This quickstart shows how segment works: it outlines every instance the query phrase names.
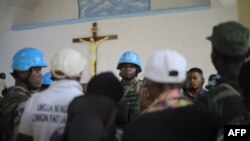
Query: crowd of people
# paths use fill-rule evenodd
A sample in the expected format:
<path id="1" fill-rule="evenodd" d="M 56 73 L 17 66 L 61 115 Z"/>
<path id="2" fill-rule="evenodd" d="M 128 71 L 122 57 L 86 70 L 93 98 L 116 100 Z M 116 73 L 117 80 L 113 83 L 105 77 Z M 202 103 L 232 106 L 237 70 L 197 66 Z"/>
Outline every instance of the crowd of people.
<path id="1" fill-rule="evenodd" d="M 8 88 L 4 83 L 5 75 L 1 74 L 0 117 L 0 141 L 7 141 L 129 141 L 159 141 L 163 140 L 178 141 L 188 140 L 197 141 L 214 141 L 223 139 L 223 125 L 250 124 L 250 61 L 248 61 L 250 44 L 250 30 L 234 20 L 217 24 L 213 29 L 212 35 L 207 38 L 211 43 L 211 60 L 217 72 L 209 76 L 208 85 L 204 86 L 205 80 L 203 74 L 203 69 L 196 66 L 188 69 L 188 60 L 180 53 L 171 49 L 156 50 L 150 57 L 143 70 L 139 53 L 132 51 L 127 51 L 122 54 L 116 66 L 121 80 L 111 72 L 102 72 L 93 76 L 87 84 L 81 84 L 80 80 L 88 60 L 74 49 L 63 49 L 57 52 L 50 61 L 50 71 L 43 75 L 42 69 L 48 66 L 43 53 L 35 48 L 23 48 L 16 52 L 12 60 L 12 76 L 15 80 L 15 84 Z M 143 71 L 143 80 L 137 79 L 138 74 Z"/>

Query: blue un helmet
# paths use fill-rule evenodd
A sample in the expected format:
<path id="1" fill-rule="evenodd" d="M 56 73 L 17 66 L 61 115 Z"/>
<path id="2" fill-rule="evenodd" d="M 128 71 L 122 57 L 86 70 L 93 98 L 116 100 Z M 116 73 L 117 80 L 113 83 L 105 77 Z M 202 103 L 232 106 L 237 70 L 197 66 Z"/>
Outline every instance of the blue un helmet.
<path id="1" fill-rule="evenodd" d="M 141 67 L 142 65 L 140 57 L 136 52 L 130 51 L 126 51 L 128 52 L 124 52 L 121 57 L 118 63 L 117 68 L 118 69 L 120 69 L 121 65 L 121 64 L 126 63 L 130 63 L 135 65 L 139 68 L 138 73 L 141 72 Z"/>
<path id="2" fill-rule="evenodd" d="M 12 68 L 13 70 L 22 71 L 27 71 L 32 67 L 47 67 L 47 64 L 44 57 L 43 53 L 37 49 L 33 48 L 24 48 L 20 50 L 14 55 L 14 56 L 12 60 Z"/>
<path id="3" fill-rule="evenodd" d="M 52 77 L 52 73 L 50 72 L 49 72 L 45 73 L 45 75 L 43 77 L 42 84 L 47 85 L 51 85 L 52 81 L 53 83 Z"/>

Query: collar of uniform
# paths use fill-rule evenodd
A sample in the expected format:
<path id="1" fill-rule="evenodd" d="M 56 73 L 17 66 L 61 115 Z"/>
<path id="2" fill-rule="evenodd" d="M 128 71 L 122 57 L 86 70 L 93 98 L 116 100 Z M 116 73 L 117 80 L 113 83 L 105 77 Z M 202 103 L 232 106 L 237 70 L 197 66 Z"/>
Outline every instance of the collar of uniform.
<path id="1" fill-rule="evenodd" d="M 51 87 L 55 87 L 68 88 L 75 88 L 82 92 L 83 92 L 83 88 L 82 87 L 78 81 L 72 80 L 62 79 L 64 80 L 58 80 L 54 81 L 51 85 Z"/>
<path id="2" fill-rule="evenodd" d="M 219 84 L 224 83 L 230 84 L 232 86 L 238 85 L 238 75 L 230 75 L 224 74 L 226 75 L 221 75 L 221 80 L 219 80 Z"/>
<path id="3" fill-rule="evenodd" d="M 31 92 L 28 88 L 26 84 L 23 82 L 19 80 L 16 80 L 15 83 L 15 87 L 20 87 L 28 93 L 30 94 Z"/>
<path id="4" fill-rule="evenodd" d="M 135 78 L 136 79 L 133 79 L 129 85 L 126 85 L 126 80 L 122 79 L 121 82 L 121 83 L 123 86 L 136 85 L 136 83 L 137 83 L 139 79 Z"/>

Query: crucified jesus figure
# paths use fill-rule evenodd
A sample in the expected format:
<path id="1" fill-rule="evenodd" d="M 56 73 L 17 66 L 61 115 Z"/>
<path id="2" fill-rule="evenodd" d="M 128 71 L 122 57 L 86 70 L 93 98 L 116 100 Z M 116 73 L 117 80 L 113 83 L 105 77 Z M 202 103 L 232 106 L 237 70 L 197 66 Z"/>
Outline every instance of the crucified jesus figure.
<path id="1" fill-rule="evenodd" d="M 95 42 L 94 38 L 90 38 L 90 41 L 87 41 L 83 39 L 80 39 L 80 41 L 87 44 L 91 47 L 90 50 L 90 62 L 89 60 L 90 66 L 90 70 L 91 76 L 94 76 L 96 72 L 96 68 L 97 52 L 97 46 L 107 40 L 108 40 L 109 37 L 104 37 L 103 39 L 96 41 Z"/>
<path id="2" fill-rule="evenodd" d="M 73 42 L 76 43 L 84 43 L 88 44 L 91 48 L 90 51 L 91 49 L 90 56 L 90 70 L 91 76 L 94 76 L 96 74 L 96 70 L 97 54 L 97 49 L 98 45 L 99 45 L 105 41 L 108 40 L 116 39 L 118 38 L 117 35 L 111 35 L 97 36 L 97 32 L 98 28 L 97 27 L 97 23 L 93 23 L 92 30 L 91 28 L 92 33 L 92 37 L 78 38 L 73 39 Z"/>

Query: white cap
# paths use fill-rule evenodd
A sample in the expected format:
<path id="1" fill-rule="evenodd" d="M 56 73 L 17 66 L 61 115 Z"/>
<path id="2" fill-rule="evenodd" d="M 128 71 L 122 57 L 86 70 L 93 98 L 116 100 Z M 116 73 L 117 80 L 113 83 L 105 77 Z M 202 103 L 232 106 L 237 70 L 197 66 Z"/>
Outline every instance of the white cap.
<path id="1" fill-rule="evenodd" d="M 87 60 L 77 51 L 73 49 L 63 49 L 55 54 L 51 61 L 51 67 L 53 76 L 58 79 L 63 79 L 67 77 L 80 77 L 87 63 Z"/>
<path id="2" fill-rule="evenodd" d="M 185 58 L 177 52 L 173 50 L 167 49 L 163 50 L 162 50 L 154 52 L 147 62 L 144 73 L 145 77 L 155 82 L 162 83 L 181 83 L 186 79 L 187 67 L 187 62 Z"/>

